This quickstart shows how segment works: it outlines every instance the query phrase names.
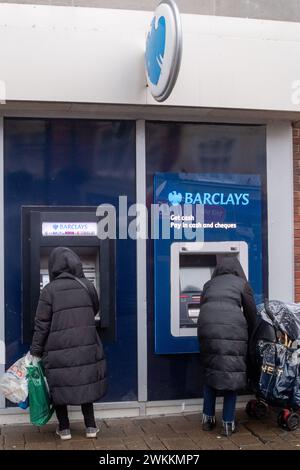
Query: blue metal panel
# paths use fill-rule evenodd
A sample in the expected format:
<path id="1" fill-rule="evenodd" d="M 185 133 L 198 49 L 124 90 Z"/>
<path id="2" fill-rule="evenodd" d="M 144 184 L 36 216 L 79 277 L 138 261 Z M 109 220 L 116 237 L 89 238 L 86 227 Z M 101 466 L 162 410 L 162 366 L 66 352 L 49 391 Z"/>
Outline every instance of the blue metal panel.
<path id="1" fill-rule="evenodd" d="M 135 203 L 135 123 L 130 121 L 69 120 L 58 119 L 6 119 L 4 129 L 5 147 L 4 151 L 5 165 L 5 292 L 6 314 L 5 319 L 7 358 L 7 367 L 28 350 L 29 344 L 21 344 L 21 289 L 22 285 L 21 272 L 21 205 L 32 205 L 96 206 L 104 202 L 118 206 L 118 195 L 127 195 L 129 204 Z M 116 282 L 117 342 L 104 345 L 108 361 L 109 391 L 105 401 L 125 401 L 137 399 L 136 283 L 136 243 L 132 240 L 117 240 L 116 255 Z"/>
<path id="2" fill-rule="evenodd" d="M 147 190 L 147 202 L 149 209 L 154 197 L 154 175 L 160 172 L 192 174 L 220 174 L 259 175 L 261 180 L 262 212 L 262 251 L 263 265 L 262 269 L 263 291 L 264 295 L 268 295 L 267 288 L 268 283 L 267 242 L 267 198 L 266 175 L 266 131 L 264 126 L 248 125 L 233 125 L 190 123 L 176 123 L 148 122 L 146 126 Z M 148 301 L 148 400 L 163 400 L 197 398 L 201 395 L 202 380 L 199 359 L 199 355 L 194 353 L 172 355 L 168 354 L 156 355 L 155 350 L 154 304 L 154 242 L 149 239 L 147 249 L 148 277 L 147 281 Z"/>

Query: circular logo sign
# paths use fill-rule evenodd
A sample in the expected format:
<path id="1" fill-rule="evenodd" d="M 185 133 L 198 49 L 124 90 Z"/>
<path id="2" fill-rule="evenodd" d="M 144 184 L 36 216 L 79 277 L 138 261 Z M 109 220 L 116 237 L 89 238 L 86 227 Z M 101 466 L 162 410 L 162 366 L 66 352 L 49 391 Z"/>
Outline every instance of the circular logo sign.
<path id="1" fill-rule="evenodd" d="M 146 43 L 145 62 L 147 81 L 152 95 L 157 101 L 162 102 L 168 98 L 176 82 L 180 67 L 182 51 L 182 32 L 180 15 L 176 3 L 172 0 L 164 0 L 157 7 L 154 14 L 147 37 Z"/>

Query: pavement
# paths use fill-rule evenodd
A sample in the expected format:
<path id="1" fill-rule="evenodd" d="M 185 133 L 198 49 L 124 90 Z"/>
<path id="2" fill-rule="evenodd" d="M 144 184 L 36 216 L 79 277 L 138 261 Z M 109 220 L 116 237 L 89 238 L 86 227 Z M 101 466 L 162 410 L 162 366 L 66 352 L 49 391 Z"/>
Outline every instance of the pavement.
<path id="1" fill-rule="evenodd" d="M 237 416 L 239 432 L 228 438 L 219 436 L 221 418 L 218 418 L 219 425 L 213 432 L 203 432 L 201 428 L 201 414 L 192 414 L 139 418 L 106 419 L 98 422 L 101 429 L 97 439 L 86 440 L 84 433 L 84 427 L 82 422 L 73 422 L 71 426 L 72 440 L 63 442 L 54 433 L 56 426 L 53 422 L 39 429 L 30 425 L 6 425 L 0 427 L 0 449 L 18 450 L 22 449 L 29 450 L 97 450 L 101 451 L 114 450 L 170 450 L 174 451 L 179 450 L 300 450 L 300 428 L 293 432 L 285 431 L 278 427 L 275 414 L 271 412 L 266 418 L 259 420 L 249 418 L 244 411 L 238 411 Z"/>

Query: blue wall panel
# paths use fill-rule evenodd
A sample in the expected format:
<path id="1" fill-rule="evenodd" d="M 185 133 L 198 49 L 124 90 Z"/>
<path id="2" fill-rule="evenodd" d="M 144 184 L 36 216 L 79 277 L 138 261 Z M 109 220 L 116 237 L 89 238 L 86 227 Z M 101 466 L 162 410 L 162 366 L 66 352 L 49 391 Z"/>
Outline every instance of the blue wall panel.
<path id="1" fill-rule="evenodd" d="M 148 122 L 146 126 L 147 189 L 147 202 L 149 209 L 154 200 L 154 178 L 157 173 L 208 175 L 224 174 L 255 175 L 261 180 L 262 215 L 262 252 L 263 266 L 262 270 L 263 294 L 267 295 L 268 276 L 267 271 L 267 201 L 266 178 L 266 135 L 264 126 L 180 123 Z M 154 300 L 154 242 L 149 239 L 147 249 L 147 268 L 148 276 L 147 280 L 148 302 L 148 400 L 163 400 L 197 398 L 201 396 L 202 381 L 199 354 L 193 353 L 172 355 L 155 353 Z M 165 285 L 166 290 L 170 288 L 167 278 Z M 207 231 L 207 241 L 211 240 Z"/>
<path id="2" fill-rule="evenodd" d="M 5 288 L 6 361 L 8 366 L 28 350 L 29 344 L 21 344 L 21 288 L 22 284 L 21 273 L 21 205 L 44 205 L 97 206 L 102 203 L 109 203 L 118 207 L 118 195 L 127 195 L 129 204 L 135 203 L 135 123 L 130 121 L 69 120 L 58 119 L 5 119 L 4 135 L 5 141 Z M 104 345 L 108 361 L 109 391 L 105 401 L 124 401 L 137 399 L 136 278 L 136 249 L 135 242 L 131 240 L 118 240 L 116 250 L 116 300 L 117 322 L 117 342 Z"/>

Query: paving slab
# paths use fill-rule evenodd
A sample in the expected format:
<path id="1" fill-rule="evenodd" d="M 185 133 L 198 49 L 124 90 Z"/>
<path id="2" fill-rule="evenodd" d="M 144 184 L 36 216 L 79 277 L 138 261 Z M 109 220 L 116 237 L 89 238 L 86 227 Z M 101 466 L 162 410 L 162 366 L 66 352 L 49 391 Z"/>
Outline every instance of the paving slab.
<path id="1" fill-rule="evenodd" d="M 166 448 L 165 446 L 160 439 L 156 436 L 146 435 L 144 438 L 144 440 L 148 447 L 152 450 L 166 450 Z"/>
<path id="2" fill-rule="evenodd" d="M 255 436 L 252 434 L 242 434 L 236 433 L 231 436 L 232 443 L 233 442 L 240 447 L 242 446 L 249 445 L 257 445 L 261 443 L 259 439 Z"/>
<path id="3" fill-rule="evenodd" d="M 24 450 L 25 446 L 25 442 L 21 443 L 16 443 L 4 442 L 3 450 Z"/>
<path id="4" fill-rule="evenodd" d="M 142 428 L 145 434 L 148 434 L 160 436 L 161 435 L 165 437 L 176 437 L 176 433 L 171 427 L 166 424 L 155 424 L 153 425 L 148 427 L 143 425 Z"/>
<path id="5" fill-rule="evenodd" d="M 7 436 L 22 435 L 27 431 L 30 430 L 32 432 L 39 433 L 38 428 L 36 428 L 32 426 L 27 425 L 23 425 L 15 426 L 6 425 L 1 427 L 1 435 Z"/>
<path id="6" fill-rule="evenodd" d="M 145 434 L 142 428 L 134 424 L 128 423 L 126 424 L 128 425 L 123 425 L 122 424 L 121 429 L 126 436 L 128 437 L 132 437 L 136 436 L 137 438 L 139 437 L 143 437 Z"/>
<path id="7" fill-rule="evenodd" d="M 122 448 L 126 448 L 125 443 L 124 445 L 123 441 L 118 438 L 114 437 L 110 438 L 104 438 L 100 436 L 97 439 L 93 440 L 93 444 L 96 449 L 106 450 L 110 450 L 117 449 L 119 445 L 120 446 L 120 450 L 122 450 Z"/>
<path id="8" fill-rule="evenodd" d="M 269 450 L 275 450 L 266 445 L 260 444 L 256 444 L 258 445 L 241 446 L 240 449 L 241 450 L 252 451 L 256 451 L 260 450 L 264 451 Z"/>
<path id="9" fill-rule="evenodd" d="M 224 450 L 237 450 L 240 448 L 237 445 L 228 439 L 223 439 L 225 440 L 220 440 L 218 444 Z"/>
<path id="10" fill-rule="evenodd" d="M 128 450 L 149 450 L 149 447 L 143 439 L 126 438 L 122 440 Z"/>
<path id="11" fill-rule="evenodd" d="M 55 437 L 54 433 L 50 432 L 46 433 L 32 433 L 29 431 L 24 433 L 24 439 L 26 444 L 35 443 L 40 443 L 55 442 Z"/>
<path id="12" fill-rule="evenodd" d="M 57 423 L 51 423 L 44 426 L 42 426 L 38 428 L 39 432 L 43 434 L 44 433 L 52 433 L 54 434 L 57 428 Z M 72 423 L 72 429 L 76 424 L 78 423 Z"/>
<path id="13" fill-rule="evenodd" d="M 122 418 L 115 418 L 111 419 L 106 419 L 101 422 L 106 426 L 110 428 L 115 427 L 119 427 L 124 425 L 128 425 L 128 423 L 131 423 L 132 425 L 139 422 L 139 419 L 135 418 L 134 419 Z"/>
<path id="14" fill-rule="evenodd" d="M 100 432 L 102 437 L 104 438 L 108 438 L 115 437 L 121 439 L 125 437 L 126 437 L 126 435 L 124 431 L 121 427 L 117 427 L 109 428 L 111 427 L 107 427 L 103 428 L 100 428 Z"/>
<path id="15" fill-rule="evenodd" d="M 107 445 L 98 444 L 94 444 L 96 450 L 105 451 L 114 451 L 114 450 L 118 451 L 122 450 L 126 451 L 130 450 L 125 446 L 126 445 L 119 442 L 119 443 L 115 445 L 105 446 Z"/>
<path id="16" fill-rule="evenodd" d="M 187 437 L 183 436 L 175 436 L 177 437 L 173 437 L 163 438 L 161 439 L 164 446 L 169 450 L 179 450 L 183 449 L 188 450 L 199 450 L 199 446 L 191 439 Z"/>
<path id="17" fill-rule="evenodd" d="M 93 440 L 87 440 L 87 439 L 84 441 L 72 441 L 74 440 L 69 441 L 69 450 L 95 450 L 95 447 L 92 441 Z"/>
<path id="18" fill-rule="evenodd" d="M 4 438 L 4 444 L 5 448 L 16 446 L 22 446 L 24 447 L 25 442 L 24 435 L 22 434 L 17 433 L 15 434 L 9 435 L 5 435 Z"/>
<path id="19" fill-rule="evenodd" d="M 34 442 L 26 444 L 25 445 L 25 450 L 57 450 L 55 443 L 45 442 Z"/>

